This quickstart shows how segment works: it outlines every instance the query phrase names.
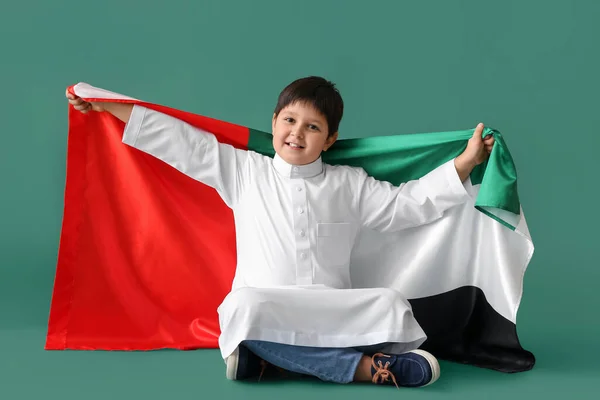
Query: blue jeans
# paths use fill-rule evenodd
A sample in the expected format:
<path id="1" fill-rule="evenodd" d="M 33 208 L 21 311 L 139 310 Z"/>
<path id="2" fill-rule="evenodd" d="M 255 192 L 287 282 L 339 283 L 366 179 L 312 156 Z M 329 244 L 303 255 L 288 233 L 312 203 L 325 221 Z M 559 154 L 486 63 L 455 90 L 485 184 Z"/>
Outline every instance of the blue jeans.
<path id="1" fill-rule="evenodd" d="M 263 341 L 247 340 L 241 344 L 263 360 L 285 370 L 301 374 L 314 376 L 324 381 L 339 383 L 347 383 L 352 382 L 359 362 L 363 355 L 372 355 L 386 344 L 352 348 L 325 348 L 296 346 Z"/>

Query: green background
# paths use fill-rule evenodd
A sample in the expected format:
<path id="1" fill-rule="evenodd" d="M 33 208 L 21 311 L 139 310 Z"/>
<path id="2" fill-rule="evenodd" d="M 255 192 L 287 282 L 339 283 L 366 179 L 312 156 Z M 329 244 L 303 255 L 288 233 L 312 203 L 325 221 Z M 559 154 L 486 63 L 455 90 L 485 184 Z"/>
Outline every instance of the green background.
<path id="1" fill-rule="evenodd" d="M 406 398 L 487 399 L 528 398 L 592 398 L 600 383 L 599 252 L 597 229 L 599 92 L 600 54 L 598 50 L 600 1 L 339 1 L 317 0 L 289 1 L 50 1 L 32 0 L 3 4 L 0 12 L 1 152 L 0 241 L 0 398 L 94 399 L 119 398 L 273 398 L 281 395 L 289 399 L 342 397 L 352 399 L 387 395 Z M 82 81 L 127 95 L 268 131 L 277 94 L 291 80 L 311 74 L 323 75 L 337 83 L 347 104 L 341 132 L 343 138 L 390 134 L 468 129 L 482 121 L 502 132 L 518 167 L 520 195 L 537 251 L 525 276 L 525 293 L 517 323 L 523 346 L 537 355 L 537 365 L 532 371 L 512 375 L 442 362 L 442 380 L 429 388 L 396 393 L 396 389 L 359 385 L 341 386 L 310 381 L 248 384 L 225 381 L 223 363 L 216 350 L 125 353 L 117 352 L 48 352 L 43 350 L 62 218 L 67 134 L 66 86 Z"/>

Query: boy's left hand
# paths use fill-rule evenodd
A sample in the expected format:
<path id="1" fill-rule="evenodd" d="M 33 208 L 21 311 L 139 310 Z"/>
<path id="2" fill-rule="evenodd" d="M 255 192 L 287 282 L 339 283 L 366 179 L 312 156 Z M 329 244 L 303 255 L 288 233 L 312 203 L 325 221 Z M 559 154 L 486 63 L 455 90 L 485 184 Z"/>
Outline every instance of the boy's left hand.
<path id="1" fill-rule="evenodd" d="M 480 122 L 477 126 L 472 137 L 468 141 L 467 147 L 462 154 L 455 159 L 455 166 L 460 177 L 464 181 L 475 167 L 487 160 L 493 148 L 495 141 L 493 136 L 489 135 L 484 138 L 482 136 L 484 124 Z"/>
<path id="2" fill-rule="evenodd" d="M 484 123 L 479 123 L 476 128 L 472 137 L 469 139 L 467 147 L 463 153 L 466 162 L 476 166 L 484 162 L 489 156 L 492 150 L 495 141 L 493 136 L 489 135 L 484 139 L 482 135 L 484 128 Z"/>

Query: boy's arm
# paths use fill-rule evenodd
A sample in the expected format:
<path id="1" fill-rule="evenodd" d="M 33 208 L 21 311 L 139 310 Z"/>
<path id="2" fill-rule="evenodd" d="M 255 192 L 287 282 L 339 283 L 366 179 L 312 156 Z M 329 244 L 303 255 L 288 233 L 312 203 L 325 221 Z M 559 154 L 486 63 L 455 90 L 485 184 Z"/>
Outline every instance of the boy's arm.
<path id="1" fill-rule="evenodd" d="M 358 205 L 359 215 L 362 225 L 381 232 L 392 232 L 433 222 L 441 217 L 446 210 L 465 202 L 469 196 L 464 187 L 455 167 L 455 160 L 450 160 L 421 178 L 395 186 L 388 182 L 376 180 L 362 171 L 359 178 L 358 197 Z"/>
<path id="2" fill-rule="evenodd" d="M 120 115 L 127 119 L 122 142 L 160 159 L 190 177 L 216 189 L 220 196 L 229 207 L 235 206 L 249 181 L 248 166 L 249 155 L 247 151 L 238 149 L 228 144 L 220 143 L 212 133 L 201 130 L 181 120 L 142 106 L 136 105 L 130 111 L 128 117 L 124 108 L 119 107 Z"/>
<path id="3" fill-rule="evenodd" d="M 86 102 L 81 98 L 70 93 L 67 88 L 66 96 L 73 107 L 84 114 L 90 112 L 109 112 L 126 124 L 123 139 L 124 143 L 143 151 L 163 161 L 187 175 L 216 189 L 227 205 L 231 207 L 238 201 L 249 179 L 248 168 L 249 152 L 237 149 L 230 145 L 220 143 L 212 133 L 200 130 L 180 120 L 159 112 L 137 105 L 114 102 Z"/>
<path id="4" fill-rule="evenodd" d="M 359 179 L 358 198 L 358 208 L 361 221 L 366 226 L 379 231 L 395 231 L 432 222 L 440 218 L 446 210 L 462 203 L 470 197 L 462 185 L 475 167 L 487 159 L 492 150 L 494 143 L 493 137 L 482 138 L 484 124 L 479 124 L 463 153 L 454 159 L 447 162 L 420 179 L 404 183 L 397 187 L 387 182 L 378 181 L 368 176 L 363 170 Z"/>
<path id="5" fill-rule="evenodd" d="M 106 111 L 112 114 L 119 119 L 126 123 L 128 122 L 133 108 L 133 104 L 126 103 L 110 102 L 86 102 L 81 98 L 71 93 L 67 89 L 65 94 L 70 104 L 77 110 L 85 114 L 91 111 L 101 112 Z"/>
<path id="6" fill-rule="evenodd" d="M 110 113 L 122 121 L 126 123 L 128 122 L 133 109 L 133 104 L 127 103 L 102 103 L 102 108 L 106 111 Z M 92 106 L 96 106 L 97 103 L 92 103 Z"/>

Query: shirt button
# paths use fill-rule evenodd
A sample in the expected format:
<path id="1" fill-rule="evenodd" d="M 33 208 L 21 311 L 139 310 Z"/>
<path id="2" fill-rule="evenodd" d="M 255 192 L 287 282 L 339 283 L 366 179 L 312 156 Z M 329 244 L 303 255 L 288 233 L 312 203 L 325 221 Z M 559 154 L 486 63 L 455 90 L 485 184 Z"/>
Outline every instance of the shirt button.
<path id="1" fill-rule="evenodd" d="M 299 192 L 303 190 L 302 189 L 301 187 L 297 187 L 297 191 Z"/>
<path id="2" fill-rule="evenodd" d="M 297 172 L 298 171 L 298 167 L 293 167 L 293 171 Z"/>
<path id="3" fill-rule="evenodd" d="M 305 231 L 303 230 L 302 229 L 299 233 L 301 237 L 304 237 L 305 235 Z"/>
<path id="4" fill-rule="evenodd" d="M 302 259 L 306 259 L 307 255 L 306 257 L 306 253 L 301 253 L 300 255 Z"/>
<path id="5" fill-rule="evenodd" d="M 303 208 L 299 208 L 298 211 L 299 214 L 303 214 L 304 213 L 304 209 Z"/>

